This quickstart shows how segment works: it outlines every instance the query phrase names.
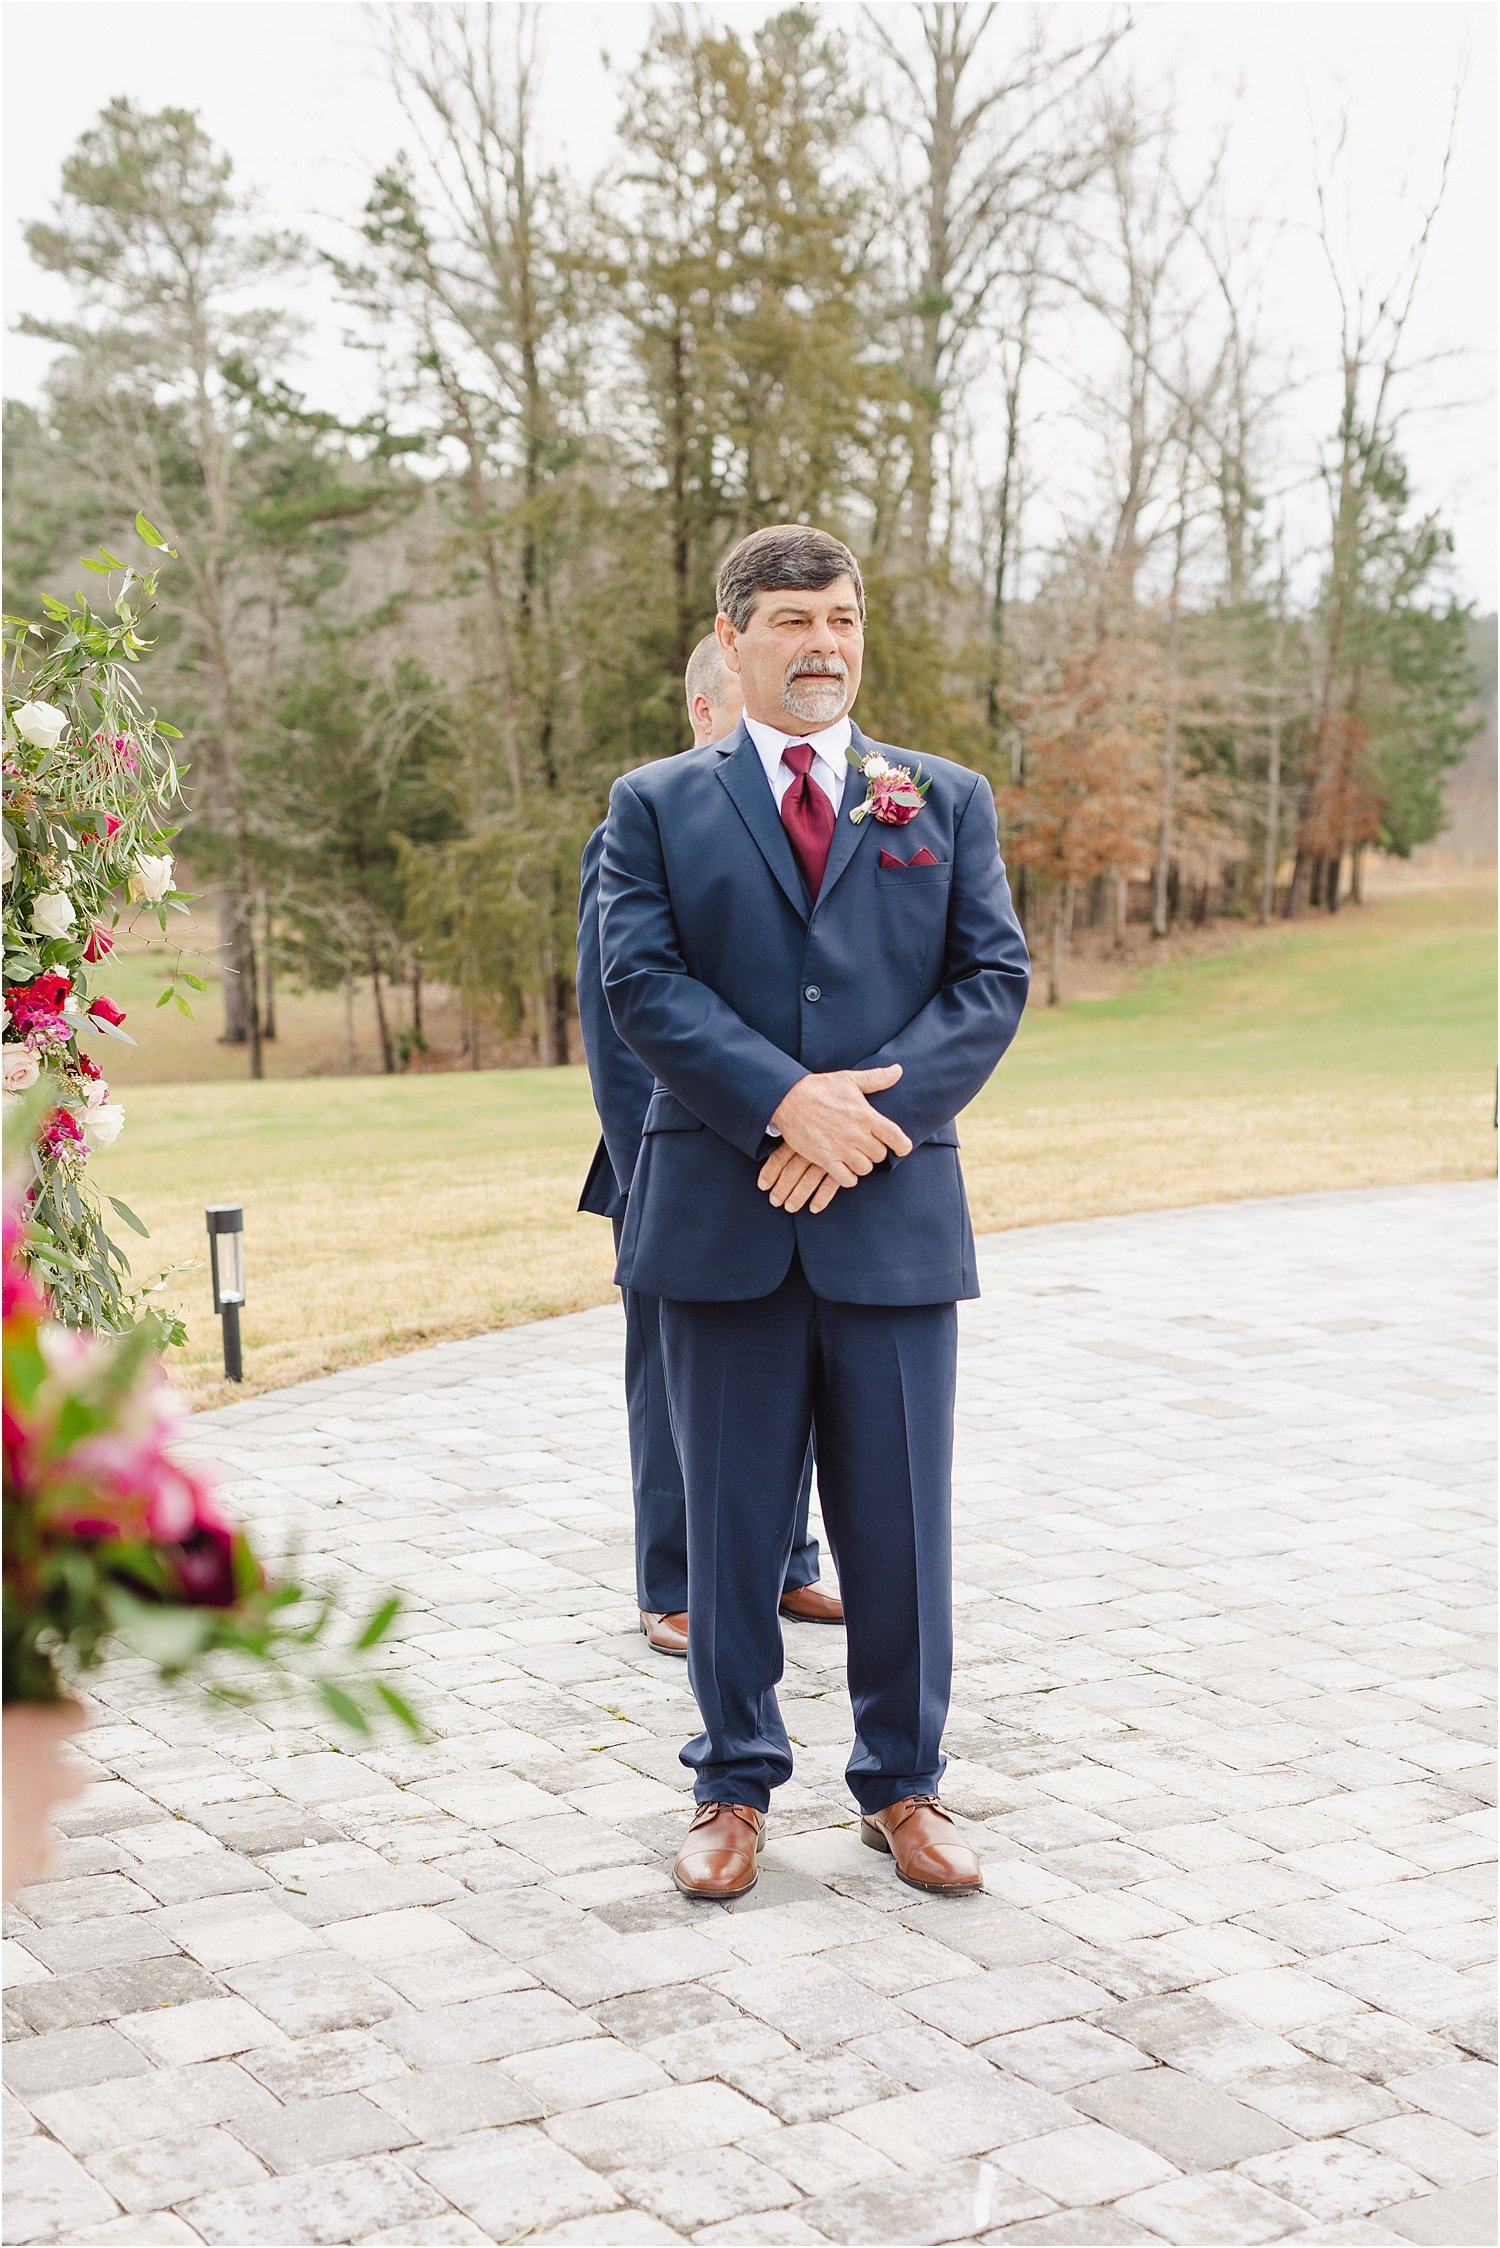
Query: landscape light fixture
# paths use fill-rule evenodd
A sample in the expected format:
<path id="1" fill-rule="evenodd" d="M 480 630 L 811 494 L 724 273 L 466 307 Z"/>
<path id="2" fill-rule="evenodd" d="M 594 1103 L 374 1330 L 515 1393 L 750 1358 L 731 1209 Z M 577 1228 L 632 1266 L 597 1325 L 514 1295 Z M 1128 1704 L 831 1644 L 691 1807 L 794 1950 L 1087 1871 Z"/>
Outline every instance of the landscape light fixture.
<path id="1" fill-rule="evenodd" d="M 243 1381 L 243 1367 L 239 1311 L 245 1300 L 243 1241 L 244 1210 L 238 1205 L 209 1205 L 205 1211 L 210 1244 L 211 1272 L 214 1307 L 222 1322 L 224 1374 L 229 1381 Z"/>

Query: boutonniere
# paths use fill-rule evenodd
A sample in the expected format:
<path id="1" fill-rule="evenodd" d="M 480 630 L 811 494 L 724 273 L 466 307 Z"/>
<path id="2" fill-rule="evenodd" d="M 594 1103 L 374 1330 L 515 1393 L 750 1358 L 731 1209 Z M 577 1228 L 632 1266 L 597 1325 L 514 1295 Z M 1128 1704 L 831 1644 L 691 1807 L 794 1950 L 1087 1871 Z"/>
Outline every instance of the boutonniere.
<path id="1" fill-rule="evenodd" d="M 915 774 L 909 767 L 891 764 L 879 751 L 872 751 L 861 757 L 851 748 L 848 753 L 849 759 L 867 781 L 868 793 L 864 801 L 850 810 L 851 823 L 858 825 L 869 813 L 884 824 L 905 825 L 915 818 L 922 808 L 931 783 L 918 768 Z"/>

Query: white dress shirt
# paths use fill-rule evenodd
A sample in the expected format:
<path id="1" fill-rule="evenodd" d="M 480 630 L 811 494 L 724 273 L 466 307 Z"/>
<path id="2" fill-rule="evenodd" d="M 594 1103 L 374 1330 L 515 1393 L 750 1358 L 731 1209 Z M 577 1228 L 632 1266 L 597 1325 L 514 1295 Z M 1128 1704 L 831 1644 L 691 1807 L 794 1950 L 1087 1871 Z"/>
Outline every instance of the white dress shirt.
<path id="1" fill-rule="evenodd" d="M 852 722 L 847 714 L 831 726 L 815 732 L 783 733 L 745 714 L 744 722 L 758 753 L 779 810 L 782 797 L 796 776 L 781 760 L 786 746 L 803 742 L 815 751 L 809 776 L 830 799 L 836 815 L 840 809 L 847 766 L 846 753 L 852 742 Z M 768 1137 L 781 1139 L 781 1132 L 773 1125 L 767 1125 Z"/>
<path id="2" fill-rule="evenodd" d="M 786 746 L 803 742 L 813 748 L 814 758 L 810 776 L 828 797 L 837 815 L 841 806 L 845 774 L 848 769 L 846 753 L 852 742 L 852 723 L 847 714 L 831 726 L 812 732 L 785 733 L 746 715 L 744 723 L 756 747 L 779 810 L 781 800 L 795 776 L 782 759 Z"/>

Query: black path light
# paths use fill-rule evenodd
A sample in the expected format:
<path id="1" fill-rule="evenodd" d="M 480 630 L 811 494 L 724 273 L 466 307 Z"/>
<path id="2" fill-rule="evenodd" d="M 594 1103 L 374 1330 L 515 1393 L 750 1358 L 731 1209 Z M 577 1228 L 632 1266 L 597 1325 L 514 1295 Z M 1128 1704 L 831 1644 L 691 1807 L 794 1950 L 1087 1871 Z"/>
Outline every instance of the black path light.
<path id="1" fill-rule="evenodd" d="M 210 1244 L 211 1276 L 215 1311 L 222 1319 L 224 1372 L 227 1379 L 238 1382 L 243 1379 L 240 1321 L 240 1309 L 245 1300 L 243 1241 L 244 1210 L 238 1205 L 209 1205 L 205 1211 Z"/>

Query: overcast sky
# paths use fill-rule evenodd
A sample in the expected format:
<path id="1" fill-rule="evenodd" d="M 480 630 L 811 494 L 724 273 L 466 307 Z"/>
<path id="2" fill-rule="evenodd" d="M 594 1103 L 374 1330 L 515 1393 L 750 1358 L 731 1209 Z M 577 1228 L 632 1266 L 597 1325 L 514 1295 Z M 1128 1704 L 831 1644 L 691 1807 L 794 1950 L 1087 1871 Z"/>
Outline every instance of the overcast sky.
<path id="1" fill-rule="evenodd" d="M 1457 74 L 1469 62 L 1454 178 L 1435 239 L 1418 320 L 1417 348 L 1436 357 L 1402 437 L 1422 504 L 1440 507 L 1457 536 L 1460 589 L 1488 609 L 1496 600 L 1493 379 L 1495 252 L 1494 9 L 1435 0 L 1373 6 L 1357 0 L 1176 0 L 1138 7 L 1131 67 L 1144 90 L 1171 98 L 1202 151 L 1230 124 L 1230 173 L 1242 207 L 1290 221 L 1274 270 L 1269 311 L 1273 343 L 1301 365 L 1327 371 L 1288 405 L 1305 434 L 1331 423 L 1337 317 L 1308 238 L 1310 141 L 1347 107 L 1361 224 L 1371 254 L 1400 227 L 1405 185 L 1431 182 Z M 392 9 L 351 0 L 10 0 L 5 9 L 5 391 L 34 400 L 44 380 L 50 347 L 9 333 L 21 311 L 62 310 L 67 297 L 28 263 L 23 227 L 50 210 L 62 158 L 109 98 L 124 93 L 146 107 L 185 106 L 198 112 L 271 223 L 294 226 L 326 246 L 346 247 L 373 170 L 403 143 L 403 121 L 383 76 L 382 35 Z M 610 139 L 618 71 L 643 45 L 653 10 L 626 0 L 605 6 L 553 0 L 545 8 L 545 132 L 575 170 L 586 173 Z M 309 330 L 298 378 L 317 401 L 352 411 L 368 401 L 369 364 L 344 346 L 339 311 L 320 281 L 300 295 Z M 1072 32 L 1104 22 L 1106 10 L 1085 4 L 1041 11 Z M 751 30 L 771 9 L 742 3 L 705 9 L 714 19 Z M 818 13 L 859 37 L 861 10 L 832 3 Z M 1055 475 L 1068 476 L 1066 417 L 1057 419 Z"/>

